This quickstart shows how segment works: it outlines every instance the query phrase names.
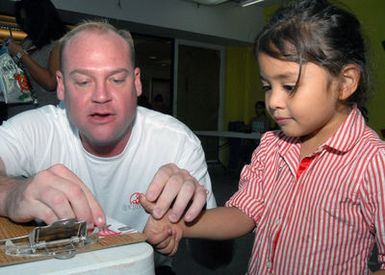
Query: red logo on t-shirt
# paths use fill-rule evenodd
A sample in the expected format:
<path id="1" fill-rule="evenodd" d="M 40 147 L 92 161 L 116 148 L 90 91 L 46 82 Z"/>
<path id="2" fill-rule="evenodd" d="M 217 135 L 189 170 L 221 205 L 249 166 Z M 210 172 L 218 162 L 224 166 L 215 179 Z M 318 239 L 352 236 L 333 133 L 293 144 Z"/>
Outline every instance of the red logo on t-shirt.
<path id="1" fill-rule="evenodd" d="M 140 192 L 137 192 L 133 193 L 130 197 L 130 204 L 138 205 L 140 204 L 139 195 L 140 197 Z"/>

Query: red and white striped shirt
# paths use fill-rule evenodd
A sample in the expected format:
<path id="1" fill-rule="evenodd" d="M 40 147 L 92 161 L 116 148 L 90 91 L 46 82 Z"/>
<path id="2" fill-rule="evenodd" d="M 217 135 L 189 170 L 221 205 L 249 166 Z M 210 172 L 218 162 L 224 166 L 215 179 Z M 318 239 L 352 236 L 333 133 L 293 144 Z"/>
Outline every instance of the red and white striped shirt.
<path id="1" fill-rule="evenodd" d="M 385 269 L 385 144 L 374 131 L 367 127 L 363 118 L 355 106 L 351 113 L 335 134 L 312 155 L 300 169 L 300 152 L 301 144 L 298 139 L 287 137 L 280 131 L 269 132 L 264 135 L 258 148 L 254 151 L 251 164 L 244 167 L 242 171 L 238 190 L 227 203 L 227 207 L 236 207 L 256 221 L 255 240 L 249 265 L 249 274 L 364 274 L 369 272 L 367 265 L 369 255 L 375 241 L 378 246 L 381 269 Z"/>

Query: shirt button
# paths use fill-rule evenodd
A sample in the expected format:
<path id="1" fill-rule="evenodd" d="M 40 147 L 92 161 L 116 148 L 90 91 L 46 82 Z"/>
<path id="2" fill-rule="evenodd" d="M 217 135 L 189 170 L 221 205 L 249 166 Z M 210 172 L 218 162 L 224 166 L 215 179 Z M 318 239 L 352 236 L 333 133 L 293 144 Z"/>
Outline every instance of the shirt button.
<path id="1" fill-rule="evenodd" d="M 266 264 L 267 269 L 270 269 L 271 267 L 271 262 L 269 261 L 267 261 Z"/>

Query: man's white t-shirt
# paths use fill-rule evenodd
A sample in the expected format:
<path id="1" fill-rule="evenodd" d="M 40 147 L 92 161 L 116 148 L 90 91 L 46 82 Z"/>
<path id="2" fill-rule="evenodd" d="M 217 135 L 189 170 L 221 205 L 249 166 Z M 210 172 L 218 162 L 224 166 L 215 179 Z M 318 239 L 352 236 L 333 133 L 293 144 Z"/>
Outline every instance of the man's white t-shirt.
<path id="1" fill-rule="evenodd" d="M 105 215 L 141 231 L 149 217 L 138 202 L 138 193 L 145 193 L 150 182 L 157 171 L 162 165 L 173 163 L 189 171 L 208 191 L 207 207 L 212 208 L 216 206 L 207 169 L 204 153 L 199 140 L 189 128 L 175 118 L 142 107 L 138 107 L 133 129 L 129 141 L 121 155 L 107 158 L 97 157 L 86 152 L 81 143 L 78 130 L 69 123 L 65 110 L 50 105 L 22 113 L 5 122 L 0 127 L 0 156 L 5 165 L 7 176 L 31 176 L 56 164 L 63 164 L 71 170 L 89 187 L 104 210 Z"/>

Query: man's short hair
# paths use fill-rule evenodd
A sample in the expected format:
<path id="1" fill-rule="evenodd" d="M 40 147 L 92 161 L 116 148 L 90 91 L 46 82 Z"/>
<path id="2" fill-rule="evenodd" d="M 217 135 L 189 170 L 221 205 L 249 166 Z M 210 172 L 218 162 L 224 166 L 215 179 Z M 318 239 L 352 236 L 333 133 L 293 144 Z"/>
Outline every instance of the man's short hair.
<path id="1" fill-rule="evenodd" d="M 84 21 L 78 25 L 68 32 L 59 40 L 60 46 L 60 65 L 62 71 L 64 62 L 63 56 L 64 50 L 71 39 L 79 33 L 86 31 L 92 31 L 102 33 L 112 32 L 115 33 L 125 40 L 129 46 L 130 52 L 131 62 L 135 68 L 135 49 L 133 39 L 129 31 L 122 29 L 118 29 L 106 21 Z"/>

